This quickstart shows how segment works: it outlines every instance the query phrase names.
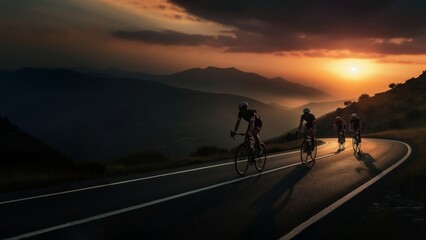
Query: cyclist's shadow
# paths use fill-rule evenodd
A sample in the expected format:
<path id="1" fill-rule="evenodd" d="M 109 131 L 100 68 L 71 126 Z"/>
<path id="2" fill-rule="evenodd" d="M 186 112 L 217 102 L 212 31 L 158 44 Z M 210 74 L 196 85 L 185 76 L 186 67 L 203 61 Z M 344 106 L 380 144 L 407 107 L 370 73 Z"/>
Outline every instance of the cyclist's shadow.
<path id="1" fill-rule="evenodd" d="M 364 164 L 367 168 L 367 171 L 374 175 L 377 175 L 381 173 L 383 171 L 379 169 L 378 169 L 374 163 L 376 161 L 370 154 L 360 151 L 357 153 L 354 152 L 354 156 L 360 161 L 364 163 Z M 357 168 L 357 172 L 362 172 L 360 171 L 364 169 L 362 168 Z"/>
<path id="2" fill-rule="evenodd" d="M 286 175 L 272 188 L 261 196 L 253 203 L 253 207 L 259 209 L 258 216 L 254 218 L 253 222 L 249 224 L 247 235 L 243 238 L 248 239 L 269 238 L 265 235 L 267 231 L 258 231 L 258 229 L 270 229 L 271 227 L 275 227 L 274 216 L 279 213 L 282 209 L 288 202 L 293 192 L 294 187 L 296 183 L 306 176 L 315 163 L 314 162 L 310 162 L 304 166 L 303 165 L 299 165 Z M 276 232 L 280 229 L 275 229 L 276 231 L 272 230 L 270 233 Z"/>

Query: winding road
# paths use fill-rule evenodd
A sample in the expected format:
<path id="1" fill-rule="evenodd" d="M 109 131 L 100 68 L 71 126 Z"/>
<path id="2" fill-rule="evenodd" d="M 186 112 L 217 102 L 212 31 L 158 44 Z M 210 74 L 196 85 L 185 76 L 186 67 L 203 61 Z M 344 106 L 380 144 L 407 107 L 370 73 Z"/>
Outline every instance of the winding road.
<path id="1" fill-rule="evenodd" d="M 0 195 L 0 209 L 1 217 L 0 238 L 7 239 L 178 239 L 290 239 L 335 209 L 391 171 L 408 158 L 412 150 L 407 144 L 396 141 L 376 139 L 363 139 L 362 154 L 355 155 L 348 141 L 345 151 L 337 151 L 336 139 L 323 139 L 327 143 L 319 147 L 317 161 L 306 166 L 300 166 L 299 152 L 295 151 L 269 155 L 263 173 L 257 173 L 254 166 L 250 166 L 247 175 L 243 177 L 238 176 L 231 160 L 213 164 L 179 169 L 172 172 L 159 172 L 154 175 L 147 174 L 124 178 L 118 178 L 83 182 L 43 189 Z"/>

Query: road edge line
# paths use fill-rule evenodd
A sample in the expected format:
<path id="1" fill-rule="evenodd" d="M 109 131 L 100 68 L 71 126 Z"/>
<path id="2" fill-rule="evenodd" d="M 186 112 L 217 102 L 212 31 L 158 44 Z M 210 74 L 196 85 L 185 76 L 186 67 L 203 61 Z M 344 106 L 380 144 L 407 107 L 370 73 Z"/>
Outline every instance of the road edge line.
<path id="1" fill-rule="evenodd" d="M 285 240 L 292 239 L 304 230 L 315 223 L 335 210 L 372 185 L 392 171 L 406 161 L 412 153 L 412 149 L 410 145 L 404 142 L 395 140 L 383 139 L 374 138 L 374 139 L 383 141 L 399 143 L 405 145 L 407 148 L 407 154 L 397 162 L 379 174 L 374 177 L 351 192 L 338 200 L 313 216 L 306 221 L 296 227 L 288 233 L 278 240 Z"/>

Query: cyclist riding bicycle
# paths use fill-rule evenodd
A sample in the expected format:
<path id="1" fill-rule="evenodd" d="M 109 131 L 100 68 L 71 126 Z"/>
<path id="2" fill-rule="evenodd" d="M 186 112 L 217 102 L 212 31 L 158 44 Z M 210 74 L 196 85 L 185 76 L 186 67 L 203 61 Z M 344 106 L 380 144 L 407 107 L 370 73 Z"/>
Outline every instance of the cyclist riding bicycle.
<path id="1" fill-rule="evenodd" d="M 304 131 L 302 131 L 306 134 L 308 134 L 312 137 L 312 141 L 316 140 L 315 139 L 316 121 L 316 120 L 315 116 L 311 113 L 309 108 L 304 108 L 303 110 L 303 114 L 301 115 L 300 122 L 298 129 L 298 132 L 301 132 L 303 121 L 306 121 L 306 123 L 304 127 Z"/>
<path id="2" fill-rule="evenodd" d="M 337 132 L 337 137 L 339 141 L 339 135 L 341 131 L 343 135 L 343 144 L 345 141 L 345 136 L 346 124 L 339 115 L 338 117 L 337 115 L 333 128 L 333 130 Z M 344 147 L 343 148 L 344 150 Z"/>
<path id="3" fill-rule="evenodd" d="M 352 113 L 350 122 L 349 129 L 352 133 L 352 131 L 358 132 L 359 142 L 360 144 L 361 142 L 361 138 L 360 134 L 361 126 L 361 121 L 359 117 L 358 117 L 356 113 Z"/>
<path id="4" fill-rule="evenodd" d="M 249 141 L 250 136 L 253 136 L 255 140 L 256 144 L 256 149 L 257 155 L 261 155 L 261 146 L 260 148 L 261 143 L 259 134 L 262 127 L 262 122 L 259 115 L 257 115 L 257 111 L 253 109 L 248 109 L 249 106 L 247 102 L 243 102 L 238 105 L 239 111 L 237 121 L 234 128 L 234 131 L 231 131 L 231 137 L 235 136 L 235 132 L 236 133 L 238 129 L 242 118 L 248 122 L 249 123 L 248 127 L 246 131 L 246 141 Z"/>

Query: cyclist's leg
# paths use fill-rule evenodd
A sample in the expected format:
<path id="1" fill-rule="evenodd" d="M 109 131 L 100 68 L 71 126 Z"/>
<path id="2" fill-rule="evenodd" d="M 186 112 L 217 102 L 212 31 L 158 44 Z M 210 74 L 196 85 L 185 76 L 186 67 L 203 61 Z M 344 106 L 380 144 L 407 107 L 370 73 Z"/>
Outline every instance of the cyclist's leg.
<path id="1" fill-rule="evenodd" d="M 359 128 L 356 130 L 358 134 L 358 140 L 360 144 L 361 142 L 361 137 L 360 132 L 360 128 Z"/>
<path id="2" fill-rule="evenodd" d="M 253 137 L 255 138 L 256 148 L 258 150 L 260 150 L 260 143 L 261 143 L 259 134 L 260 132 L 260 127 L 255 127 L 253 131 Z"/>
<path id="3" fill-rule="evenodd" d="M 316 141 L 315 136 L 315 128 L 311 128 L 311 139 L 312 137 L 311 146 L 311 150 L 313 151 L 315 147 L 315 139 Z"/>
<path id="4" fill-rule="evenodd" d="M 312 141 L 315 141 L 315 132 L 314 128 L 311 128 L 308 130 L 311 137 Z"/>

